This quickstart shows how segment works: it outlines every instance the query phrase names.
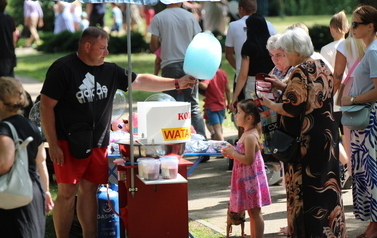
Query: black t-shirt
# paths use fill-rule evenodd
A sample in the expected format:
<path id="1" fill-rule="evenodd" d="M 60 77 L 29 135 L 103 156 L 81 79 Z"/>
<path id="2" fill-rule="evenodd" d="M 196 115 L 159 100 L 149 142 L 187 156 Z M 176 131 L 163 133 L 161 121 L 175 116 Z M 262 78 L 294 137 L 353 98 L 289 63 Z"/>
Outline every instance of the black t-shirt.
<path id="1" fill-rule="evenodd" d="M 95 127 L 93 137 L 94 147 L 103 147 L 108 145 L 109 141 L 109 129 L 113 105 L 113 99 L 117 89 L 127 91 L 128 85 L 128 76 L 124 69 L 113 63 L 105 63 L 100 66 L 88 66 L 78 58 L 76 52 L 59 59 L 52 64 L 47 72 L 45 81 L 42 88 L 41 93 L 58 101 L 55 110 L 57 136 L 59 140 L 66 140 L 66 134 L 65 129 L 75 123 L 87 123 L 93 126 L 93 115 L 94 117 Z M 132 73 L 132 81 L 136 80 L 136 74 Z M 93 103 L 95 97 L 93 92 L 97 90 L 95 103 Z"/>
<path id="2" fill-rule="evenodd" d="M 28 144 L 27 149 L 29 165 L 29 174 L 34 181 L 38 177 L 37 173 L 37 169 L 35 160 L 37 155 L 39 145 L 42 143 L 42 138 L 40 132 L 37 127 L 35 123 L 26 118 L 21 115 L 15 115 L 4 119 L 3 121 L 9 121 L 15 128 L 18 134 L 18 137 L 23 140 L 30 136 L 33 137 L 33 141 Z M 9 127 L 6 123 L 0 123 L 0 135 L 6 135 L 13 139 L 12 133 Z"/>
<path id="3" fill-rule="evenodd" d="M 13 40 L 13 32 L 15 31 L 15 27 L 13 18 L 9 15 L 5 13 L 0 12 L 0 59 L 14 59 L 15 57 L 15 50 Z"/>

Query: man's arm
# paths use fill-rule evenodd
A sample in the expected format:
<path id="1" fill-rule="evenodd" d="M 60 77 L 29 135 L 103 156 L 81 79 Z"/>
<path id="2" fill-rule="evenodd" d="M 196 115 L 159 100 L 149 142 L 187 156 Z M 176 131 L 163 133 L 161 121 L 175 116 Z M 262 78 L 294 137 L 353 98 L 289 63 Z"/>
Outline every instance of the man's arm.
<path id="1" fill-rule="evenodd" d="M 196 78 L 192 77 L 193 76 L 186 75 L 176 81 L 176 79 L 160 77 L 152 74 L 138 74 L 135 80 L 132 84 L 132 88 L 135 90 L 140 90 L 145 91 L 156 92 L 168 90 L 179 89 L 192 88 L 196 85 L 197 81 Z M 178 85 L 176 87 L 176 82 L 177 82 Z"/>
<path id="2" fill-rule="evenodd" d="M 56 118 L 55 117 L 54 109 L 58 101 L 51 98 L 43 94 L 41 94 L 40 108 L 41 112 L 41 122 L 44 134 L 45 135 L 49 145 L 49 151 L 50 157 L 53 162 L 63 166 L 64 160 L 63 152 L 58 144 L 58 142 L 55 125 Z"/>
<path id="3" fill-rule="evenodd" d="M 230 65 L 235 69 L 236 69 L 236 61 L 234 53 L 234 47 L 226 47 L 225 50 L 225 56 Z"/>
<path id="4" fill-rule="evenodd" d="M 159 37 L 155 35 L 152 35 L 151 38 L 150 45 L 150 49 L 153 53 L 154 52 L 160 47 L 160 44 Z"/>

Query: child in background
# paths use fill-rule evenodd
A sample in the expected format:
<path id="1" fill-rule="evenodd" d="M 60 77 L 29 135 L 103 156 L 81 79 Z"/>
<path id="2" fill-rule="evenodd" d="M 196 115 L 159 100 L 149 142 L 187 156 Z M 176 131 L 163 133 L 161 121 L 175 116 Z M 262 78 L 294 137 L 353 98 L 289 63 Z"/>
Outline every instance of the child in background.
<path id="1" fill-rule="evenodd" d="M 264 222 L 261 210 L 261 206 L 271 205 L 271 199 L 263 159 L 261 152 L 258 125 L 260 121 L 260 116 L 257 108 L 252 99 L 245 99 L 237 104 L 237 113 L 235 119 L 237 126 L 242 127 L 244 131 L 235 148 L 232 145 L 222 149 L 222 154 L 226 157 L 234 158 L 234 163 L 232 171 L 230 201 L 230 211 L 235 212 L 247 211 L 250 218 L 250 229 L 251 233 L 250 237 L 257 238 L 262 238 L 264 231 Z"/>
<path id="2" fill-rule="evenodd" d="M 227 74 L 224 70 L 218 69 L 213 79 L 209 80 L 202 81 L 198 84 L 200 89 L 205 90 L 204 107 L 204 118 L 206 121 L 207 127 L 210 131 L 211 135 L 211 139 L 215 140 L 224 141 L 223 131 L 222 124 L 225 118 L 225 110 L 228 106 L 230 102 L 230 89 Z"/>
<path id="3" fill-rule="evenodd" d="M 116 32 L 117 36 L 119 36 L 121 27 L 123 22 L 123 17 L 121 9 L 118 7 L 116 3 L 111 3 L 111 8 L 112 6 L 111 12 L 112 14 L 113 24 L 111 28 L 111 32 Z"/>

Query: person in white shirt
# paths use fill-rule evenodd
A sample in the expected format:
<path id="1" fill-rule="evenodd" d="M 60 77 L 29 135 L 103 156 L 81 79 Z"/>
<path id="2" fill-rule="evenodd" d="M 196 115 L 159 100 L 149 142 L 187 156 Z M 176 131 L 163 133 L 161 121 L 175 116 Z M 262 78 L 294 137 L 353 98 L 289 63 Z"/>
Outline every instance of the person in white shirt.
<path id="1" fill-rule="evenodd" d="M 239 14 L 242 19 L 229 23 L 225 44 L 226 48 L 225 56 L 230 65 L 236 70 L 237 75 L 239 71 L 241 66 L 241 50 L 243 45 L 246 40 L 246 19 L 251 15 L 257 11 L 257 5 L 256 0 L 239 0 Z M 271 36 L 277 33 L 277 32 L 273 26 L 270 22 L 266 21 L 269 32 Z"/>
<path id="2" fill-rule="evenodd" d="M 329 27 L 332 38 L 333 37 L 334 41 L 322 47 L 320 53 L 332 66 L 334 69 L 335 65 L 335 62 L 336 50 L 340 42 L 344 40 L 345 39 L 345 35 L 349 30 L 348 21 L 346 15 L 344 11 L 340 11 L 334 15 L 333 16 L 330 21 L 330 25 Z"/>

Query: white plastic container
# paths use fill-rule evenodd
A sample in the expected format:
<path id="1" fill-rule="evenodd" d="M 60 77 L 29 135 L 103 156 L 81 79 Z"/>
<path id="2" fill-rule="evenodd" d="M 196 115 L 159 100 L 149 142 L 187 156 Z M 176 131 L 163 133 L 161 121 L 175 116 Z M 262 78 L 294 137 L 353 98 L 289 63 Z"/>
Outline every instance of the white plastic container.
<path id="1" fill-rule="evenodd" d="M 142 161 L 143 173 L 143 178 L 146 180 L 157 180 L 159 179 L 160 171 L 160 163 L 161 163 L 159 159 L 151 159 L 153 160 L 147 159 L 149 160 L 144 160 Z"/>
<path id="2" fill-rule="evenodd" d="M 175 156 L 164 156 L 160 158 L 161 162 L 161 174 L 163 179 L 173 179 L 177 178 L 178 173 L 178 169 L 179 159 Z"/>
<path id="3" fill-rule="evenodd" d="M 147 160 L 155 160 L 154 158 L 142 157 L 144 158 L 139 158 L 137 159 L 138 167 L 138 174 L 140 178 L 145 178 L 144 170 L 143 166 L 143 162 Z"/>

